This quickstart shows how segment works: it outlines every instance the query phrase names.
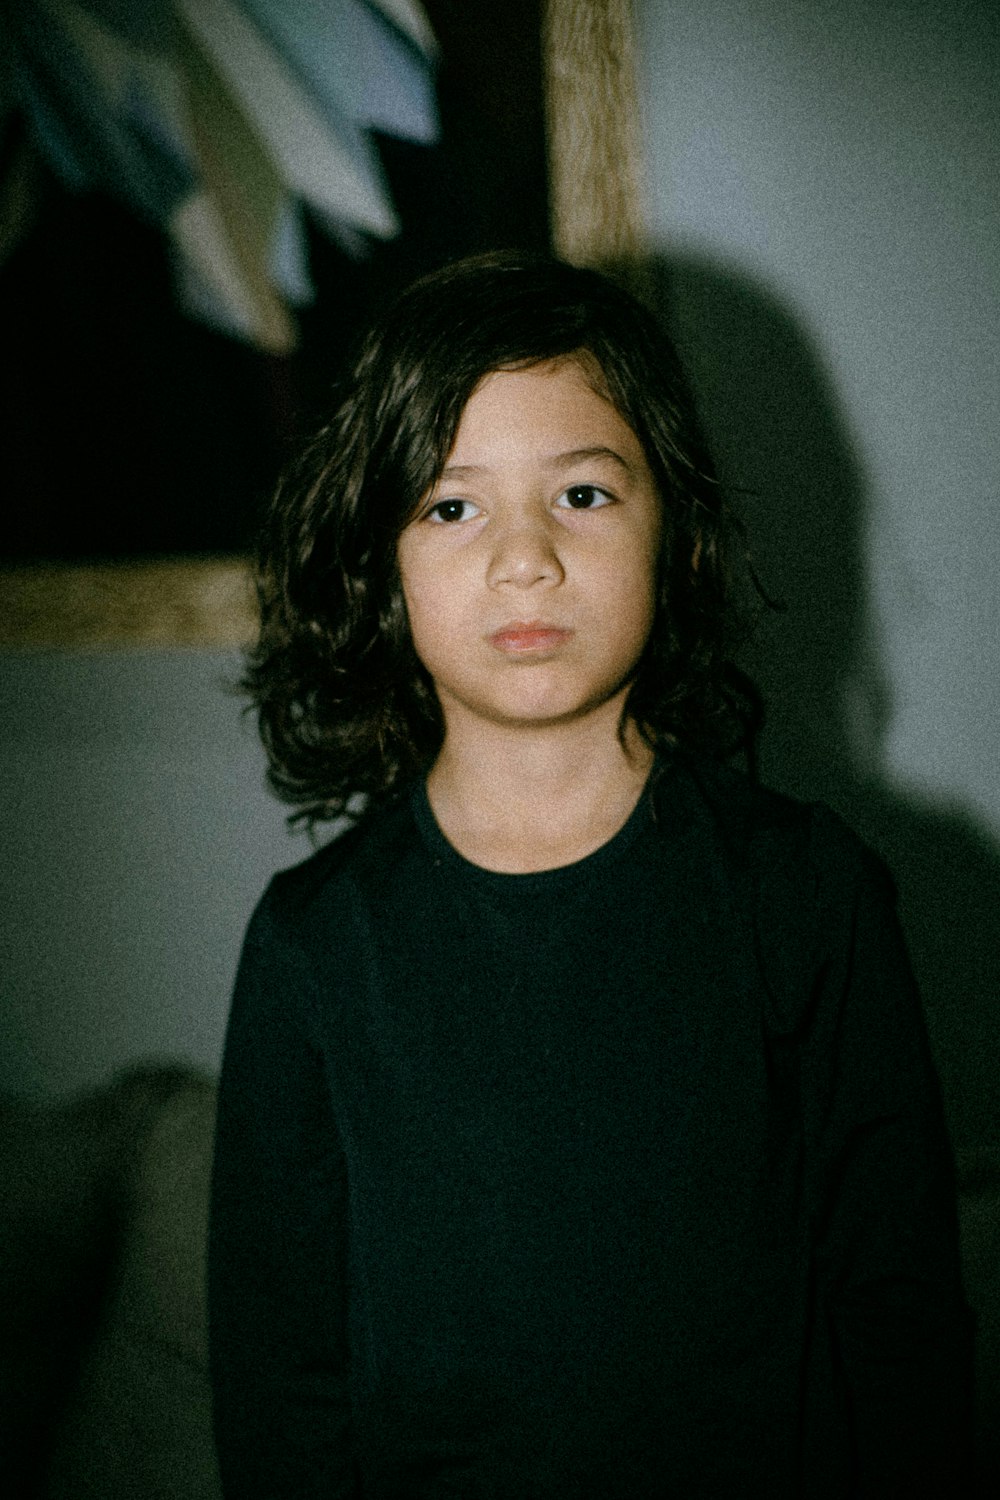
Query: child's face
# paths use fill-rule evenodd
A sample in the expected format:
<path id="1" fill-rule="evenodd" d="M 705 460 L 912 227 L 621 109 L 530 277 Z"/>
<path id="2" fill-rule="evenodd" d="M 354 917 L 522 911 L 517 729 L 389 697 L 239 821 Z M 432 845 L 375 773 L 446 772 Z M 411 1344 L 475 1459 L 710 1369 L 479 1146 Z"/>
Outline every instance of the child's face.
<path id="1" fill-rule="evenodd" d="M 442 477 L 400 537 L 397 557 L 416 651 L 435 684 L 448 732 L 460 717 L 485 725 L 530 726 L 570 722 L 601 712 L 613 726 L 652 625 L 661 524 L 661 501 L 639 439 L 609 401 L 596 392 L 579 363 L 567 360 L 487 375 L 467 402 Z"/>

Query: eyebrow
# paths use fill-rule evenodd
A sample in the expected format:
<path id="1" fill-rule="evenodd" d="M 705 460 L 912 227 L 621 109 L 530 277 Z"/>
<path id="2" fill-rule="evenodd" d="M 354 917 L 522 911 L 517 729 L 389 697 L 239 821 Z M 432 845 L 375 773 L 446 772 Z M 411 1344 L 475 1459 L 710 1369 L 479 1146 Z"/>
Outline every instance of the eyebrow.
<path id="1" fill-rule="evenodd" d="M 611 460 L 627 474 L 632 475 L 632 467 L 618 452 L 606 446 L 594 446 L 571 450 L 552 456 L 544 460 L 545 467 L 555 469 L 572 463 L 596 460 Z"/>
<path id="2" fill-rule="evenodd" d="M 633 467 L 617 451 L 605 446 L 593 446 L 570 450 L 549 456 L 542 460 L 543 467 L 552 470 L 557 470 L 574 463 L 598 460 L 611 460 L 629 476 L 633 475 Z M 473 465 L 448 465 L 441 472 L 439 479 L 443 480 L 469 477 L 489 472 L 488 467 Z"/>

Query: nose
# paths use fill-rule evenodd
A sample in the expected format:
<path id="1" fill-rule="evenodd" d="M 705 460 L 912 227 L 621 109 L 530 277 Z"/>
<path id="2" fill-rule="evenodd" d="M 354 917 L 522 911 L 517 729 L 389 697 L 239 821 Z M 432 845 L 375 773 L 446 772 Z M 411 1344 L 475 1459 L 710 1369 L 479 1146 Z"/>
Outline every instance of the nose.
<path id="1" fill-rule="evenodd" d="M 495 537 L 488 570 L 488 584 L 494 588 L 506 585 L 526 589 L 542 584 L 556 584 L 562 581 L 564 572 L 555 543 L 543 518 L 525 518 L 505 526 Z"/>

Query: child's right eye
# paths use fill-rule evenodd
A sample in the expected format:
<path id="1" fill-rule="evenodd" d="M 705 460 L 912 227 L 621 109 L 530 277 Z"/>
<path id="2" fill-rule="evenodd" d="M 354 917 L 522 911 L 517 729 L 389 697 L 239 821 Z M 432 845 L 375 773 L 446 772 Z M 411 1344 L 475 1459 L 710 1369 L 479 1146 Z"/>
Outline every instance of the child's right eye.
<path id="1" fill-rule="evenodd" d="M 427 519 L 439 523 L 448 523 L 466 521 L 479 514 L 479 508 L 468 500 L 456 499 L 447 499 L 435 503 L 427 513 Z"/>

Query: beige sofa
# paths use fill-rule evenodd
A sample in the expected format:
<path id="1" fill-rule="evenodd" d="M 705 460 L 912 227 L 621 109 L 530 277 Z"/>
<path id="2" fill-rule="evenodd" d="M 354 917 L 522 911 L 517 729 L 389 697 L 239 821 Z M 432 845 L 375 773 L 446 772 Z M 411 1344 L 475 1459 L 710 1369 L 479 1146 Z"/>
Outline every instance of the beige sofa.
<path id="1" fill-rule="evenodd" d="M 59 1110 L 5 1109 L 0 1149 L 3 1215 L 0 1225 L 0 1494 L 25 1500 L 216 1500 L 220 1494 L 210 1431 L 203 1268 L 215 1093 L 212 1083 L 176 1069 L 149 1069 L 131 1075 L 105 1090 Z"/>
<path id="2" fill-rule="evenodd" d="M 211 1082 L 177 1069 L 140 1070 L 87 1098 L 55 1110 L 8 1107 L 0 1118 L 0 1494 L 18 1500 L 215 1500 L 219 1490 L 210 1432 L 203 1269 L 215 1093 Z M 1000 1495 L 1000 1177 L 986 1170 L 965 1184 L 961 1201 L 967 1288 L 978 1317 L 980 1495 Z"/>

